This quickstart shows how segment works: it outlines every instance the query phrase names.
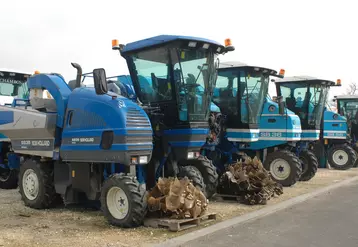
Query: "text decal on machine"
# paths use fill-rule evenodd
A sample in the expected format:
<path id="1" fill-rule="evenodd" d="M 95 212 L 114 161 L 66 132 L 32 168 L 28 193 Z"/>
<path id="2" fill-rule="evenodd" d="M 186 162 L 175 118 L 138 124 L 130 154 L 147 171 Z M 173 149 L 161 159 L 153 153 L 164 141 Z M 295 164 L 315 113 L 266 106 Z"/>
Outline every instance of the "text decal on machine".
<path id="1" fill-rule="evenodd" d="M 92 143 L 94 142 L 94 138 L 92 137 L 88 138 L 72 138 L 72 144 L 81 143 Z"/>
<path id="2" fill-rule="evenodd" d="M 47 146 L 47 147 L 51 145 L 51 144 L 50 140 L 23 140 L 22 142 L 21 140 L 21 145 L 25 145 L 40 146 Z"/>
<path id="3" fill-rule="evenodd" d="M 54 140 L 50 139 L 32 139 L 28 140 L 24 139 L 26 140 L 14 140 L 12 141 L 12 145 L 14 149 L 18 149 L 37 150 L 52 150 L 54 146 Z"/>

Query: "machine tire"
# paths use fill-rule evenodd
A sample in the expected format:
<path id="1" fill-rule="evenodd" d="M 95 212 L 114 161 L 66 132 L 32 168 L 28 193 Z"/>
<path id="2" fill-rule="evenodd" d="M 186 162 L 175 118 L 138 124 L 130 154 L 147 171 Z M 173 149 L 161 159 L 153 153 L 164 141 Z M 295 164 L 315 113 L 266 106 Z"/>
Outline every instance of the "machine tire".
<path id="1" fill-rule="evenodd" d="M 216 192 L 219 180 L 219 176 L 216 170 L 216 168 L 211 160 L 204 158 L 198 158 L 197 162 L 192 165 L 197 168 L 201 174 L 203 178 L 205 186 L 205 193 L 204 193 L 208 199 L 212 198 L 212 197 Z"/>
<path id="2" fill-rule="evenodd" d="M 177 177 L 179 178 L 183 178 L 186 177 L 190 180 L 192 181 L 193 185 L 199 188 L 204 194 L 206 193 L 205 190 L 206 188 L 203 177 L 199 170 L 195 167 L 190 165 L 188 166 L 180 166 L 179 169 L 179 173 Z"/>
<path id="3" fill-rule="evenodd" d="M 328 161 L 331 167 L 338 170 L 347 170 L 353 167 L 355 163 L 357 158 L 355 152 L 352 147 L 346 144 L 340 144 L 342 145 L 337 145 L 333 146 L 327 151 Z M 337 161 L 334 156 L 337 155 L 336 152 L 341 152 L 342 156 L 343 154 L 347 155 L 346 157 L 347 161 L 343 164 L 338 164 Z"/>
<path id="4" fill-rule="evenodd" d="M 16 189 L 18 186 L 18 180 L 19 172 L 16 170 L 11 170 L 9 168 L 5 175 L 2 173 L 0 176 L 0 188 L 3 189 Z M 6 170 L 4 169 L 0 169 L 4 171 Z"/>
<path id="5" fill-rule="evenodd" d="M 318 161 L 314 153 L 308 150 L 305 150 L 301 152 L 299 157 L 302 162 L 302 173 L 300 177 L 300 181 L 308 181 L 314 177 L 317 171 L 318 167 Z"/>
<path id="6" fill-rule="evenodd" d="M 354 168 L 358 167 L 358 159 L 357 158 L 354 164 L 353 167 Z"/>
<path id="7" fill-rule="evenodd" d="M 28 159 L 20 166 L 19 181 L 19 191 L 23 200 L 25 205 L 32 208 L 39 209 L 48 208 L 52 206 L 57 202 L 59 197 L 55 190 L 54 183 L 54 175 L 53 164 L 49 162 L 41 162 L 37 160 L 33 159 Z M 27 193 L 29 193 L 28 188 L 29 185 L 24 188 L 24 179 L 30 180 L 34 183 L 38 182 L 38 191 L 37 195 L 30 199 Z M 36 186 L 34 184 L 34 189 Z"/>
<path id="8" fill-rule="evenodd" d="M 293 153 L 287 150 L 278 150 L 268 154 L 265 160 L 263 165 L 265 169 L 269 171 L 273 180 L 281 184 L 286 187 L 292 186 L 293 185 L 298 181 L 299 181 L 302 171 L 302 166 L 300 161 L 297 156 Z M 284 161 L 286 166 L 286 169 L 289 168 L 289 173 L 281 178 L 274 172 L 272 172 L 275 167 L 271 167 L 276 164 L 274 163 L 279 161 L 281 160 Z M 282 166 L 281 166 L 277 168 L 282 168 Z"/>
<path id="9" fill-rule="evenodd" d="M 128 176 L 122 173 L 111 175 L 104 183 L 102 187 L 101 194 L 101 204 L 102 210 L 105 216 L 110 224 L 124 228 L 130 228 L 137 227 L 142 225 L 147 212 L 147 200 L 146 196 L 147 194 L 144 188 L 141 187 L 136 178 L 132 176 Z M 122 217 L 124 212 L 121 212 L 122 208 L 119 210 L 119 203 L 117 203 L 117 200 L 124 205 L 124 211 L 126 207 L 125 203 L 127 202 L 127 213 Z M 112 199 L 112 205 L 109 205 L 111 201 Z M 122 214 L 121 217 L 117 214 Z"/>

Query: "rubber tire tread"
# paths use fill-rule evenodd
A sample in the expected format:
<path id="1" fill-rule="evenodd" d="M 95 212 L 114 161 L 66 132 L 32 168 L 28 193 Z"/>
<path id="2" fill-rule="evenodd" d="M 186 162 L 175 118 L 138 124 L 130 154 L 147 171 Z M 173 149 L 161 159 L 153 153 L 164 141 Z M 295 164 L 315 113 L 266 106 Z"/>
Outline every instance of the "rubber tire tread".
<path id="1" fill-rule="evenodd" d="M 332 168 L 336 169 L 337 170 L 347 170 L 353 167 L 355 162 L 356 162 L 357 158 L 356 154 L 353 148 L 346 144 L 342 144 L 340 145 L 336 145 L 327 150 L 328 162 Z M 344 165 L 343 166 L 335 164 L 332 157 L 334 152 L 339 149 L 344 150 L 348 155 L 348 162 Z"/>
<path id="2" fill-rule="evenodd" d="M 19 178 L 18 180 L 19 192 L 23 201 L 24 201 L 25 206 L 36 209 L 43 209 L 52 207 L 56 205 L 58 201 L 59 196 L 56 192 L 54 185 L 54 171 L 52 162 L 41 162 L 37 160 L 33 159 L 27 159 L 20 167 Z M 33 200 L 29 200 L 25 195 L 23 191 L 22 183 L 22 179 L 24 174 L 27 169 L 33 169 L 37 176 L 39 180 L 39 192 L 37 197 Z"/>
<path id="3" fill-rule="evenodd" d="M 272 179 L 277 182 L 281 184 L 282 186 L 287 187 L 294 185 L 297 181 L 299 181 L 302 171 L 302 166 L 300 161 L 296 155 L 288 150 L 278 150 L 268 154 L 263 164 L 264 168 L 268 171 L 270 171 L 270 164 L 276 159 L 280 158 L 286 160 L 289 164 L 291 169 L 291 173 L 287 179 L 283 180 L 277 180 L 271 175 Z"/>
<path id="4" fill-rule="evenodd" d="M 177 177 L 180 178 L 182 178 L 187 177 L 190 181 L 191 179 L 192 184 L 197 187 L 205 194 L 206 188 L 203 177 L 200 171 L 196 167 L 189 165 L 187 166 L 180 166 L 179 169 L 179 173 Z"/>
<path id="5" fill-rule="evenodd" d="M 198 158 L 198 161 L 192 166 L 194 166 L 198 169 L 202 176 L 205 184 L 205 190 L 204 194 L 208 199 L 212 198 L 215 193 L 216 193 L 219 181 L 219 176 L 214 165 L 212 161 L 206 158 Z"/>
<path id="6" fill-rule="evenodd" d="M 19 173 L 17 170 L 11 170 L 8 179 L 2 181 L 1 179 L 0 182 L 0 189 L 16 189 L 18 187 L 18 183 Z"/>
<path id="7" fill-rule="evenodd" d="M 142 188 L 135 177 L 121 173 L 120 174 L 116 173 L 111 175 L 104 183 L 102 187 L 101 194 L 101 205 L 102 211 L 104 215 L 110 224 L 116 226 L 124 228 L 132 228 L 137 227 L 142 225 L 145 217 L 147 213 L 147 193 L 144 188 Z M 127 216 L 123 219 L 117 219 L 112 216 L 108 208 L 106 200 L 108 191 L 113 187 L 119 187 L 125 192 L 128 199 L 129 207 L 129 212 Z"/>
<path id="8" fill-rule="evenodd" d="M 318 169 L 319 164 L 317 158 L 313 152 L 309 150 L 305 150 L 300 153 L 300 157 L 303 156 L 306 158 L 304 159 L 308 161 L 307 168 L 307 170 L 302 173 L 300 177 L 299 181 L 308 181 L 314 177 Z"/>

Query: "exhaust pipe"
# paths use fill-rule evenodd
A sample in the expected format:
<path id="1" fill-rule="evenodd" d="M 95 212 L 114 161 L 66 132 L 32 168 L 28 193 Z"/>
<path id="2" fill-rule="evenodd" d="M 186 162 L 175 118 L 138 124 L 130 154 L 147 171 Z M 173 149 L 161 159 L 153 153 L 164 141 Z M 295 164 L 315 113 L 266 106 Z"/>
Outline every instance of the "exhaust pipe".
<path id="1" fill-rule="evenodd" d="M 81 86 L 81 79 L 82 73 L 82 69 L 80 65 L 76 63 L 71 63 L 71 64 L 77 71 L 76 84 L 75 88 L 77 88 Z"/>

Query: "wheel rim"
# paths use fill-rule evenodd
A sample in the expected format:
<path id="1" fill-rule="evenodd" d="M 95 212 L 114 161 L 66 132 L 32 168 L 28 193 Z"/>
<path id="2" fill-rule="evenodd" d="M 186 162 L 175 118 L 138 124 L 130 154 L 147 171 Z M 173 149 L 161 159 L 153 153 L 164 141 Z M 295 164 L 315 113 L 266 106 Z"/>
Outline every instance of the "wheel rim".
<path id="1" fill-rule="evenodd" d="M 341 166 L 345 165 L 348 161 L 349 160 L 348 153 L 346 151 L 342 150 L 337 150 L 333 153 L 332 158 L 333 160 L 336 165 Z"/>
<path id="2" fill-rule="evenodd" d="M 280 159 L 276 159 L 271 163 L 270 167 L 270 171 L 273 177 L 277 180 L 284 180 L 288 178 L 290 174 L 291 170 L 291 168 L 289 164 L 286 160 L 282 159 L 278 158 Z"/>
<path id="3" fill-rule="evenodd" d="M 123 219 L 128 215 L 129 209 L 129 202 L 126 194 L 121 188 L 117 187 L 113 187 L 108 191 L 106 200 L 108 209 L 110 213 L 114 218 L 119 219 Z"/>
<path id="4" fill-rule="evenodd" d="M 25 195 L 29 200 L 33 200 L 37 198 L 39 191 L 39 182 L 38 177 L 34 170 L 32 169 L 27 169 L 24 173 L 22 180 L 22 183 L 23 191 Z"/>

